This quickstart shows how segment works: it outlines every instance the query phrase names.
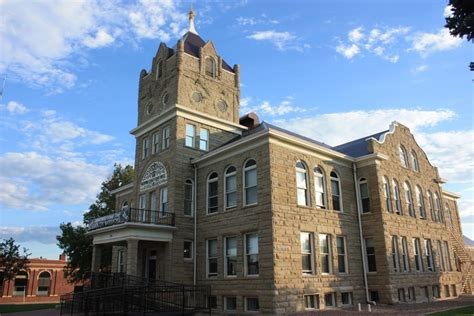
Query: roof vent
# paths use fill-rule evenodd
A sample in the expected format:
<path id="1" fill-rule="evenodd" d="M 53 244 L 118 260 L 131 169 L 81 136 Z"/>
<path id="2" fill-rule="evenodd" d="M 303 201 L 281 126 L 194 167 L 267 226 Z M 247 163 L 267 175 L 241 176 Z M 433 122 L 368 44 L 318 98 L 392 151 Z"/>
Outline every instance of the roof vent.
<path id="1" fill-rule="evenodd" d="M 252 112 L 250 112 L 240 118 L 239 123 L 244 126 L 248 127 L 249 130 L 253 129 L 258 126 L 260 125 L 260 121 L 256 113 Z"/>

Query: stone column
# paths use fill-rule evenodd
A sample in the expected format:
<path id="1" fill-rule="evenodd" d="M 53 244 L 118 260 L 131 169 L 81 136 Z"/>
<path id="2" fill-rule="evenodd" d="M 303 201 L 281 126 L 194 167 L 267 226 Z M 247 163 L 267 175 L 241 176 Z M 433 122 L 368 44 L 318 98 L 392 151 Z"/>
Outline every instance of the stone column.
<path id="1" fill-rule="evenodd" d="M 93 249 L 92 260 L 91 268 L 92 272 L 99 272 L 100 267 L 101 263 L 101 254 L 102 250 L 100 245 L 93 245 Z"/>
<path id="2" fill-rule="evenodd" d="M 126 266 L 126 271 L 127 275 L 138 276 L 138 240 L 134 239 L 128 239 L 127 241 Z"/>

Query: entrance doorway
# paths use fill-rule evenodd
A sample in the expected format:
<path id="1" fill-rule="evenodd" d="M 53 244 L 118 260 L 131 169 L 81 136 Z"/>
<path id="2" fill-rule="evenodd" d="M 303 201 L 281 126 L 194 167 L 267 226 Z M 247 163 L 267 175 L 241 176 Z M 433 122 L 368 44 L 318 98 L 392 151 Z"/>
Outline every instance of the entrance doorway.
<path id="1" fill-rule="evenodd" d="M 150 250 L 147 262 L 147 274 L 148 279 L 152 280 L 156 280 L 157 260 L 157 251 L 155 250 Z"/>

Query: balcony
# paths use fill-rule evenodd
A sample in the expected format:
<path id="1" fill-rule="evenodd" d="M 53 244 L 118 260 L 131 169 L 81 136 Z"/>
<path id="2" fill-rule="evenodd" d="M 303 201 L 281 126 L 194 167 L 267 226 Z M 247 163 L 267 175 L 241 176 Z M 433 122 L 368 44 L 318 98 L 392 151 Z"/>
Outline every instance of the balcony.
<path id="1" fill-rule="evenodd" d="M 87 235 L 93 236 L 94 240 L 94 244 L 100 244 L 111 243 L 119 241 L 123 241 L 131 238 L 143 240 L 160 241 L 170 241 L 172 238 L 172 232 L 175 228 L 175 213 L 133 208 L 129 208 L 92 220 L 87 227 Z"/>

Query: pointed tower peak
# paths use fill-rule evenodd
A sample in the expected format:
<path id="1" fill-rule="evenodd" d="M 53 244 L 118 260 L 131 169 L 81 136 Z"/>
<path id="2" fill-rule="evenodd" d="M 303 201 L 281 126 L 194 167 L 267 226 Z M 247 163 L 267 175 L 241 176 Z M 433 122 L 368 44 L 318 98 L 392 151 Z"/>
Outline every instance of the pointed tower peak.
<path id="1" fill-rule="evenodd" d="M 198 34 L 195 28 L 194 23 L 195 14 L 192 4 L 189 13 L 189 29 L 188 31 L 197 35 L 199 35 Z"/>

